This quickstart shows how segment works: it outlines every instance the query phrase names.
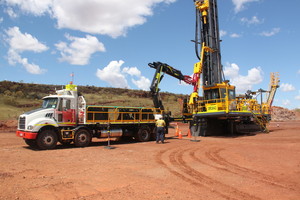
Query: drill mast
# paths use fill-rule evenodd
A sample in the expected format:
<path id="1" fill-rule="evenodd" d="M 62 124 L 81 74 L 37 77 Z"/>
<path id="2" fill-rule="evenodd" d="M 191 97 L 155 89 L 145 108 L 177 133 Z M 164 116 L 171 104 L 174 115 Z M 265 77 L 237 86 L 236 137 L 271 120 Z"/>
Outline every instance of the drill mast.
<path id="1" fill-rule="evenodd" d="M 222 83 L 224 80 L 224 78 L 221 61 L 220 45 L 219 32 L 218 18 L 217 7 L 217 0 L 205 0 L 203 1 L 195 1 L 196 13 L 196 21 L 195 46 L 196 54 L 202 65 L 202 83 L 204 87 L 208 86 L 213 86 L 218 83 Z M 200 55 L 199 53 L 202 49 L 202 53 Z"/>

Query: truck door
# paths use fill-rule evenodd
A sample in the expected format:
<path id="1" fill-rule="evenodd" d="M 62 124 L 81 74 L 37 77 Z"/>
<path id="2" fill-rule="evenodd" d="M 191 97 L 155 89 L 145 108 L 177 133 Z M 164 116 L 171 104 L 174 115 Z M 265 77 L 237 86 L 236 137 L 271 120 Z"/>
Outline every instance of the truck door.
<path id="1" fill-rule="evenodd" d="M 58 122 L 59 122 L 64 125 L 74 125 L 75 121 L 76 123 L 75 114 L 75 109 L 73 108 L 72 101 L 71 99 L 60 99 L 58 110 Z"/>
<path id="2" fill-rule="evenodd" d="M 71 123 L 75 122 L 74 117 L 75 119 L 74 115 L 75 117 L 75 110 L 71 108 L 71 100 L 69 99 L 64 99 L 63 104 L 63 122 L 66 123 L 70 122 Z"/>

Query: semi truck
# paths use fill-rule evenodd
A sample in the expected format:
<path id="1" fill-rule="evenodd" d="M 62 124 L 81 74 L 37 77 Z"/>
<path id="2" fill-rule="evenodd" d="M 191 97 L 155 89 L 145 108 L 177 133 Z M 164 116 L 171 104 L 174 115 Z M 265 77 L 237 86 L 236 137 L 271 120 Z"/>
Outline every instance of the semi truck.
<path id="1" fill-rule="evenodd" d="M 19 116 L 18 123 L 18 128 L 15 135 L 23 138 L 30 147 L 38 148 L 43 150 L 54 149 L 59 141 L 63 146 L 72 143 L 78 147 L 85 147 L 89 145 L 93 138 L 105 138 L 110 137 L 114 138 L 129 137 L 141 142 L 149 141 L 150 139 L 155 138 L 155 126 L 156 118 L 163 117 L 163 110 L 158 108 L 138 107 L 114 106 L 87 105 L 85 98 L 77 92 L 77 86 L 72 83 L 66 85 L 65 89 L 57 90 L 55 94 L 44 97 L 41 108 L 27 112 Z"/>

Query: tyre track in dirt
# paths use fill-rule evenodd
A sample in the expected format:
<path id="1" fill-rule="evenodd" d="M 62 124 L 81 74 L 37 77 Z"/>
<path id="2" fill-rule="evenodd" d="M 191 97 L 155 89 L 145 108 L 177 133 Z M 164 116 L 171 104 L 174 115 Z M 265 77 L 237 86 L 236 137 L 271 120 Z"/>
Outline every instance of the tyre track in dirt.
<path id="1" fill-rule="evenodd" d="M 261 199 L 252 195 L 239 190 L 231 186 L 227 185 L 204 174 L 200 172 L 196 169 L 188 165 L 184 158 L 189 156 L 190 151 L 194 151 L 199 148 L 192 148 L 186 149 L 180 148 L 172 149 L 162 150 L 156 155 L 156 159 L 159 164 L 166 168 L 169 172 L 173 174 L 177 177 L 195 186 L 202 187 L 221 197 L 225 199 L 232 200 L 237 200 L 241 199 L 246 200 L 258 200 Z M 162 157 L 166 157 L 165 161 Z M 190 158 L 194 159 L 193 157 Z"/>
<path id="2" fill-rule="evenodd" d="M 199 148 L 192 148 L 184 151 L 179 152 L 178 155 L 178 160 L 180 165 L 181 163 L 182 168 L 185 172 L 190 174 L 198 179 L 199 178 L 205 181 L 208 187 L 209 186 L 213 185 L 214 187 L 222 190 L 223 192 L 226 191 L 226 194 L 232 196 L 232 195 L 238 199 L 261 199 L 252 195 L 239 190 L 239 189 L 236 188 L 223 183 L 208 176 L 201 173 L 195 169 L 189 166 L 184 160 L 184 153 L 190 154 L 188 153 L 191 151 L 193 151 Z"/>
<path id="3" fill-rule="evenodd" d="M 244 167 L 238 165 L 230 162 L 221 156 L 220 153 L 225 150 L 222 148 L 211 148 L 207 151 L 205 151 L 205 156 L 214 163 L 218 164 L 217 165 L 213 164 L 210 164 L 203 161 L 196 157 L 195 152 L 190 152 L 190 156 L 191 156 L 196 160 L 201 163 L 217 169 L 231 173 L 237 175 L 256 180 L 272 186 L 294 191 L 297 190 L 292 186 L 296 184 L 293 184 L 287 185 L 279 183 L 282 181 L 276 179 L 276 178 L 254 170 Z"/>
<path id="4" fill-rule="evenodd" d="M 169 166 L 163 161 L 162 156 L 168 151 L 170 150 L 168 148 L 167 150 L 163 150 L 159 151 L 160 152 L 156 155 L 156 159 L 157 163 L 161 165 L 165 168 L 171 173 L 187 182 L 188 182 L 193 185 L 196 185 L 205 186 L 194 181 L 177 171 L 173 169 Z"/>
<path id="5" fill-rule="evenodd" d="M 194 178 L 190 178 L 188 174 L 183 173 L 177 169 L 173 169 L 177 166 L 175 158 L 172 155 L 171 158 L 168 154 L 169 163 L 165 162 L 162 158 L 170 149 L 165 149 L 167 150 L 162 150 L 156 155 L 156 159 L 157 163 L 161 165 L 165 168 L 171 173 L 177 177 L 185 181 L 194 186 L 199 187 L 199 186 L 211 190 L 211 188 L 202 183 L 198 180 L 199 181 L 192 179 Z M 217 191 L 214 192 L 225 199 L 232 200 L 237 200 L 239 199 L 234 199 L 221 193 Z"/>

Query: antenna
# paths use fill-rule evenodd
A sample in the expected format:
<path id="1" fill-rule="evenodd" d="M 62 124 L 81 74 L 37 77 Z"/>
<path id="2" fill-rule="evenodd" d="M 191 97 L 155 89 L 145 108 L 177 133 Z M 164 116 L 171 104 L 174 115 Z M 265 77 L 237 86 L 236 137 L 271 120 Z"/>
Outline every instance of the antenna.
<path id="1" fill-rule="evenodd" d="M 74 73 L 73 71 L 70 75 L 72 78 L 72 85 L 74 82 Z"/>

